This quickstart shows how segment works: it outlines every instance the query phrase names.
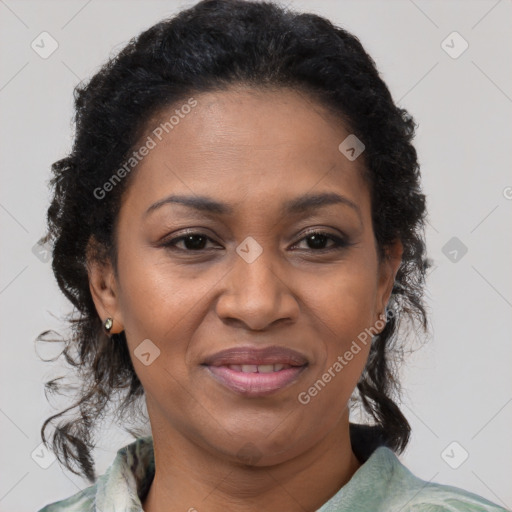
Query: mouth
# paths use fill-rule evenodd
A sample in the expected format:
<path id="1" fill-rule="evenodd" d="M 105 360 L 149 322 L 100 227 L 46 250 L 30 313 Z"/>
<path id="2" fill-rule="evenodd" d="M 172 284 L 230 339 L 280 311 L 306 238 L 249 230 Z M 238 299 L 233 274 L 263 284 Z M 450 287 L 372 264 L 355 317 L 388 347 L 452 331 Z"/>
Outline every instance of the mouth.
<path id="1" fill-rule="evenodd" d="M 240 347 L 219 352 L 207 358 L 202 365 L 207 369 L 209 374 L 220 384 L 231 391 L 246 397 L 262 397 L 275 393 L 289 386 L 296 381 L 309 364 L 307 358 L 298 352 L 287 348 L 274 346 L 263 349 L 256 349 L 248 347 Z"/>
<path id="2" fill-rule="evenodd" d="M 280 371 L 292 368 L 289 364 L 278 363 L 276 364 L 239 364 L 219 365 L 230 369 L 234 371 L 245 373 L 271 373 Z"/>

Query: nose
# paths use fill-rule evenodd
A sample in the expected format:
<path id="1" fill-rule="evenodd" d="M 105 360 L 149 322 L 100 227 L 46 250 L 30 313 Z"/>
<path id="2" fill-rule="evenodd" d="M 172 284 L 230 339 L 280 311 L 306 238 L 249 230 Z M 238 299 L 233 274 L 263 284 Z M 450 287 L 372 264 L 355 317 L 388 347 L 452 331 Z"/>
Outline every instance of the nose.
<path id="1" fill-rule="evenodd" d="M 252 330 L 265 330 L 271 325 L 279 321 L 292 323 L 298 319 L 299 307 L 296 295 L 290 285 L 290 271 L 286 271 L 270 250 L 264 250 L 254 259 L 245 257 L 243 250 L 235 255 L 233 267 L 223 280 L 225 289 L 217 301 L 216 308 L 217 315 L 225 322 L 237 322 Z"/>

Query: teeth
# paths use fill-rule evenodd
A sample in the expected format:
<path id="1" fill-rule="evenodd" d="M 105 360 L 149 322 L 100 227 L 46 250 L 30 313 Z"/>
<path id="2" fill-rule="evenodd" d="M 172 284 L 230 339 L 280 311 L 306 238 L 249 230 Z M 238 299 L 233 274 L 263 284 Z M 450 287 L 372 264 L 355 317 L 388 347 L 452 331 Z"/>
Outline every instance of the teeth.
<path id="1" fill-rule="evenodd" d="M 291 368 L 290 365 L 278 363 L 278 364 L 252 365 L 238 365 L 232 364 L 227 366 L 232 370 L 245 373 L 270 373 L 280 371 L 284 369 Z"/>
<path id="2" fill-rule="evenodd" d="M 258 370 L 258 366 L 256 365 L 242 365 L 241 368 L 243 373 L 256 373 Z"/>
<path id="3" fill-rule="evenodd" d="M 266 365 L 260 365 L 257 367 L 258 371 L 258 373 L 269 373 L 274 372 L 274 365 L 270 364 Z"/>

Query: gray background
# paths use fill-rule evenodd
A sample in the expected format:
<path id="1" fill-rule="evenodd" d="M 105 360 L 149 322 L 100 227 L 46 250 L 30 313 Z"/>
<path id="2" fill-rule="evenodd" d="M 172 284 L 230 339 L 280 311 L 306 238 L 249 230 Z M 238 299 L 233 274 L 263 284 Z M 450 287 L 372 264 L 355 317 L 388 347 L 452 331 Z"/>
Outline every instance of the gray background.
<path id="1" fill-rule="evenodd" d="M 511 277 L 512 177 L 511 173 L 512 89 L 511 1 L 303 1 L 287 2 L 291 7 L 323 14 L 356 35 L 377 64 L 396 101 L 411 112 L 419 124 L 416 140 L 430 215 L 427 236 L 429 254 L 436 264 L 428 280 L 427 298 L 431 323 L 430 343 L 412 355 L 403 371 L 404 411 L 413 428 L 412 440 L 401 460 L 420 478 L 459 486 L 512 508 L 512 445 L 511 441 L 512 397 L 511 374 L 512 348 L 510 340 L 512 298 Z M 68 497 L 89 483 L 61 469 L 56 461 L 44 470 L 31 456 L 38 452 L 43 465 L 52 459 L 39 449 L 41 423 L 57 410 L 49 406 L 43 394 L 43 381 L 60 374 L 58 365 L 39 361 L 33 341 L 42 330 L 63 327 L 59 319 L 71 308 L 58 289 L 49 266 L 31 251 L 44 231 L 51 163 L 65 155 L 71 144 L 72 91 L 77 82 L 92 75 L 111 53 L 120 49 L 133 35 L 194 2 L 162 1 L 42 1 L 0 0 L 1 75 L 0 79 L 1 153 L 0 227 L 2 236 L 0 278 L 1 336 L 0 385 L 0 511 L 34 511 L 48 503 Z M 109 425 L 95 453 L 98 473 L 103 474 L 119 448 L 132 441 L 129 435 Z M 45 60 L 30 47 L 45 30 L 58 42 L 58 49 Z M 454 59 L 441 44 L 455 30 L 470 46 Z M 447 40 L 453 54 L 461 49 L 462 40 L 452 37 Z"/>

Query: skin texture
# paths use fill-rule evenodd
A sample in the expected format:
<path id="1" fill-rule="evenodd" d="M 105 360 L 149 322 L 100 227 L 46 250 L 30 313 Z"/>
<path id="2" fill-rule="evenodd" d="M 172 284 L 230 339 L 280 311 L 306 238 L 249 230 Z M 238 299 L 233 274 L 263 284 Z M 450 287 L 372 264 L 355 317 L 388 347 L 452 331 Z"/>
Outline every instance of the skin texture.
<path id="1" fill-rule="evenodd" d="M 233 88 L 194 96 L 198 103 L 141 161 L 124 196 L 118 220 L 118 279 L 110 267 L 89 262 L 90 287 L 100 318 L 114 318 L 113 334 L 124 329 L 135 370 L 143 385 L 154 439 L 156 476 L 143 506 L 145 511 L 182 510 L 299 511 L 316 510 L 347 482 L 360 465 L 350 447 L 348 402 L 366 363 L 369 343 L 305 406 L 296 398 L 318 380 L 351 345 L 360 333 L 377 323 L 389 299 L 403 249 L 399 241 L 389 247 L 388 258 L 379 263 L 372 226 L 369 190 L 361 175 L 362 158 L 350 162 L 337 148 L 349 134 L 338 119 L 305 95 L 286 89 L 268 91 Z M 301 352 L 310 362 L 295 382 L 266 397 L 244 397 L 220 385 L 200 363 L 217 351 L 242 345 L 255 347 L 284 346 Z M 360 214 L 345 204 L 336 204 L 285 217 L 280 211 L 282 203 L 307 193 L 335 192 L 350 199 L 359 208 Z M 207 196 L 234 207 L 232 214 L 206 214 L 178 204 L 168 204 L 145 216 L 148 207 L 171 194 Z M 147 338 L 160 349 L 160 355 L 147 367 L 132 352 Z M 264 252 L 249 264 L 235 249 L 250 235 Z M 352 245 L 336 249 L 330 238 L 317 247 L 308 236 L 314 229 L 348 239 Z M 182 239 L 174 249 L 161 246 L 162 242 L 184 235 L 187 228 L 209 238 L 188 245 Z M 150 121 L 145 138 L 161 122 L 167 120 L 179 106 L 173 105 Z M 240 460 L 240 450 L 249 454 L 249 462 Z"/>

